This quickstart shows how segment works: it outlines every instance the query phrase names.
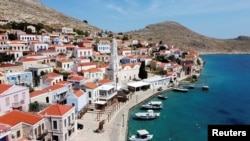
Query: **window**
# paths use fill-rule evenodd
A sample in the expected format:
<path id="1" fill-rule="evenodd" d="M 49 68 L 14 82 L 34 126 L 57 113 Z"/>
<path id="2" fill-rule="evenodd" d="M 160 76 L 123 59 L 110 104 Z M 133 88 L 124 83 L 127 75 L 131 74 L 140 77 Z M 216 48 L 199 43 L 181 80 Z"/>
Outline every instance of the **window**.
<path id="1" fill-rule="evenodd" d="M 67 133 L 65 133 L 65 140 L 67 140 Z"/>
<path id="2" fill-rule="evenodd" d="M 91 92 L 88 92 L 89 96 L 90 99 L 91 97 Z"/>
<path id="3" fill-rule="evenodd" d="M 68 116 L 68 125 L 70 125 L 70 120 L 71 122 L 70 117 L 70 116 Z"/>
<path id="4" fill-rule="evenodd" d="M 66 127 L 66 118 L 64 121 L 64 127 Z"/>
<path id="5" fill-rule="evenodd" d="M 21 135 L 20 130 L 18 130 L 16 134 L 16 135 L 18 139 Z"/>
<path id="6" fill-rule="evenodd" d="M 8 96 L 5 100 L 6 104 L 6 106 L 9 106 L 10 104 L 9 98 Z"/>
<path id="7" fill-rule="evenodd" d="M 72 113 L 72 120 L 74 120 L 74 113 Z"/>
<path id="8" fill-rule="evenodd" d="M 57 125 L 57 121 L 54 120 L 53 123 L 53 129 L 57 129 L 58 128 Z"/>

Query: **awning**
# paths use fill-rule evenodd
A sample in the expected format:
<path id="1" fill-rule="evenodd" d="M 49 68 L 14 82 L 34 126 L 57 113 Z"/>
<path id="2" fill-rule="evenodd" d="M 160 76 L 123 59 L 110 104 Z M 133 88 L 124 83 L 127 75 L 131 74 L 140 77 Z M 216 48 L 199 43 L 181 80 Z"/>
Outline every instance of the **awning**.
<path id="1" fill-rule="evenodd" d="M 133 87 L 140 87 L 150 85 L 149 83 L 141 81 L 137 81 L 135 82 L 131 82 L 127 84 L 128 86 Z"/>
<path id="2" fill-rule="evenodd" d="M 98 104 L 102 105 L 106 104 L 106 101 L 97 101 L 93 103 Z"/>

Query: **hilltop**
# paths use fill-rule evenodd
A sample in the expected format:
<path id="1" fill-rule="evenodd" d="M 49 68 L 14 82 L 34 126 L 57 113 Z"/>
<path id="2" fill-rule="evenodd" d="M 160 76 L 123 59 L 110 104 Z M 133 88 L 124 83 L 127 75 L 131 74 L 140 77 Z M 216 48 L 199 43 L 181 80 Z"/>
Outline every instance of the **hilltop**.
<path id="1" fill-rule="evenodd" d="M 45 24 L 43 25 L 48 25 L 56 27 L 62 27 L 64 26 L 86 31 L 86 30 L 97 31 L 101 30 L 97 27 L 93 26 L 78 19 L 73 18 L 57 11 L 42 4 L 36 0 L 1 0 L 0 11 L 0 15 L 10 21 L 21 22 L 26 22 L 35 24 L 40 23 Z"/>
<path id="2" fill-rule="evenodd" d="M 174 45 L 174 46 L 184 50 L 195 50 L 201 53 L 207 53 L 205 54 L 212 53 L 250 53 L 250 37 L 244 36 L 240 36 L 236 38 L 232 39 L 218 39 L 204 36 L 189 29 L 176 22 L 170 21 L 167 21 L 163 22 L 149 25 L 142 29 L 135 31 L 127 32 L 123 34 L 127 35 L 135 39 L 147 40 L 149 42 L 157 42 L 161 41 L 165 44 L 170 44 Z"/>
<path id="3" fill-rule="evenodd" d="M 143 29 L 123 33 L 124 35 L 128 35 L 134 39 L 146 40 L 150 43 L 155 43 L 161 41 L 165 44 L 171 44 L 181 49 L 186 50 L 195 50 L 201 53 L 250 53 L 250 37 L 242 36 L 237 37 L 233 39 L 218 39 L 205 36 L 195 32 L 191 30 L 176 22 L 170 21 L 166 21 L 160 23 L 152 24 L 147 26 Z M 94 32 L 100 31 L 100 28 L 94 26 L 79 20 L 66 15 L 46 6 L 42 4 L 36 0 L 1 0 L 0 11 L 0 16 L 4 17 L 10 21 L 22 22 L 35 23 L 35 24 L 40 23 L 51 26 L 56 27 L 60 27 L 64 26 L 78 29 L 83 30 L 90 30 Z"/>

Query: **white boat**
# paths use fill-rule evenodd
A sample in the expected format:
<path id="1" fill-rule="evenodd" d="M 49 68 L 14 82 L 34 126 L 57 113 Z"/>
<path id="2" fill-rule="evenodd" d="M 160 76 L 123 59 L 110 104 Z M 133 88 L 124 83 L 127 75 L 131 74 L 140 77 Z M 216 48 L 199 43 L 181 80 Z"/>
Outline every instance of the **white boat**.
<path id="1" fill-rule="evenodd" d="M 145 109 L 149 109 L 158 110 L 163 108 L 163 105 L 161 101 L 151 101 L 146 104 L 140 106 L 142 107 L 140 108 Z"/>
<path id="2" fill-rule="evenodd" d="M 140 129 L 142 130 L 137 130 L 137 131 L 136 135 L 133 135 L 129 137 L 129 140 L 132 141 L 148 141 L 152 139 L 153 138 L 153 134 L 149 134 L 149 132 L 145 129 Z"/>
<path id="3" fill-rule="evenodd" d="M 153 119 L 154 119 L 160 116 L 160 113 L 156 112 L 155 112 L 152 110 L 147 110 L 147 112 L 139 112 L 135 113 L 135 117 L 138 119 L 148 120 Z"/>
<path id="4" fill-rule="evenodd" d="M 202 90 L 208 90 L 209 88 L 209 86 L 205 85 L 203 87 L 202 85 Z"/>
<path id="5" fill-rule="evenodd" d="M 180 92 L 188 92 L 188 89 L 186 88 L 180 87 L 176 87 L 172 89 L 175 91 Z"/>
<path id="6" fill-rule="evenodd" d="M 168 98 L 168 97 L 161 95 L 156 96 L 160 99 L 163 99 L 164 100 Z"/>

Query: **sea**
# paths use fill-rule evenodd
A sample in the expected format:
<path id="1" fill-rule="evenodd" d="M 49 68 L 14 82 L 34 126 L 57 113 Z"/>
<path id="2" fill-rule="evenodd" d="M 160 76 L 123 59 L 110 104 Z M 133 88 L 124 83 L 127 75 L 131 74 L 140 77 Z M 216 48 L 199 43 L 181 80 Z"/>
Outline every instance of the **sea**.
<path id="1" fill-rule="evenodd" d="M 204 84 L 209 86 L 209 90 L 205 91 L 198 87 L 191 89 L 186 93 L 184 93 L 169 91 L 162 92 L 162 95 L 167 96 L 168 100 L 161 100 L 163 102 L 163 109 L 154 112 L 160 112 L 160 117 L 153 120 L 138 120 L 134 119 L 135 112 L 142 111 L 139 106 L 153 100 L 160 100 L 155 97 L 149 99 L 132 109 L 129 116 L 128 125 L 127 137 L 134 135 L 138 129 L 145 129 L 154 135 L 152 141 L 208 141 L 208 125 L 250 125 L 250 55 L 238 54 L 217 54 L 215 55 L 201 55 L 201 58 L 205 61 L 205 65 L 198 80 L 193 84 L 197 85 Z"/>

